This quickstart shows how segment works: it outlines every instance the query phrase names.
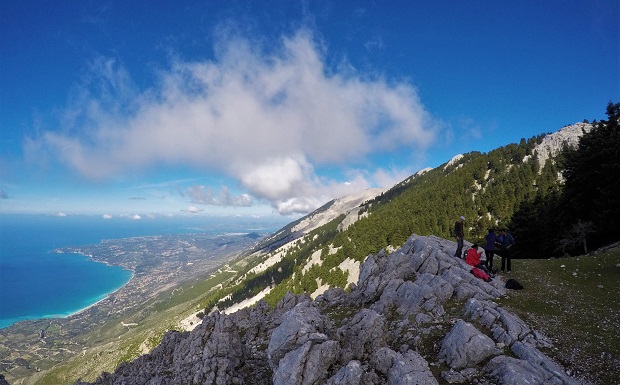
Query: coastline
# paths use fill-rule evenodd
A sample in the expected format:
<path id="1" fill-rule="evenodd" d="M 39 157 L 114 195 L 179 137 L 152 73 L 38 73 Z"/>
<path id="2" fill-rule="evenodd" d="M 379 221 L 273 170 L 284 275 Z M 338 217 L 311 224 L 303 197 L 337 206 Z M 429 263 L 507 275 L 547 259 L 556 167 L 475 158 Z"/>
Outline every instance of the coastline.
<path id="1" fill-rule="evenodd" d="M 0 319 L 0 330 L 14 326 L 20 322 L 29 321 L 35 322 L 43 320 L 64 319 L 68 319 L 75 316 L 78 316 L 94 308 L 111 297 L 132 282 L 135 277 L 135 271 L 124 266 L 109 263 L 109 262 L 94 259 L 94 256 L 86 253 L 74 252 L 67 253 L 59 249 L 55 249 L 47 253 L 54 253 L 66 255 L 78 255 L 87 257 L 90 262 L 102 264 L 108 267 L 120 268 L 124 271 L 130 272 L 130 276 L 123 283 L 116 287 L 106 289 L 104 293 L 90 297 L 81 302 L 87 302 L 87 305 L 81 305 L 78 309 L 73 308 L 65 311 L 41 314 L 28 314 L 21 316 L 10 318 Z"/>
<path id="2" fill-rule="evenodd" d="M 52 279 L 46 282 L 44 288 L 53 289 L 54 300 L 62 300 L 64 290 L 71 286 L 75 270 L 71 269 L 73 259 L 78 259 L 77 265 L 93 267 L 92 261 L 126 270 L 125 278 L 110 286 L 102 297 L 95 293 L 77 292 L 91 301 L 80 307 L 78 301 L 64 315 L 54 314 L 56 318 L 23 320 L 0 330 L 0 348 L 9 353 L 10 359 L 3 361 L 10 383 L 18 383 L 71 360 L 78 355 L 92 356 L 96 362 L 97 349 L 109 349 L 104 346 L 115 346 L 108 351 L 112 354 L 118 354 L 118 347 L 123 344 L 122 338 L 133 333 L 133 328 L 145 328 L 158 332 L 160 328 L 169 326 L 169 320 L 158 320 L 158 326 L 149 325 L 146 320 L 156 320 L 162 311 L 172 311 L 167 319 L 176 319 L 176 306 L 180 305 L 195 308 L 196 304 L 185 303 L 184 291 L 176 292 L 172 289 L 179 285 L 186 285 L 188 290 L 197 290 L 196 296 L 202 295 L 205 291 L 194 286 L 201 285 L 217 269 L 238 256 L 240 252 L 254 245 L 255 239 L 243 236 L 217 236 L 203 234 L 173 235 L 119 239 L 113 242 L 63 248 L 57 257 L 63 254 L 75 254 L 51 259 L 48 252 L 56 247 L 37 252 L 38 261 L 59 264 L 61 268 L 48 274 Z M 87 280 L 98 279 L 105 281 L 107 268 L 95 265 L 93 278 L 83 277 Z M 16 294 L 22 282 L 5 282 L 13 301 L 18 301 Z M 45 265 L 30 265 L 23 267 L 38 272 L 44 271 Z M 22 352 L 28 352 L 28 366 L 24 366 Z M 188 323 L 199 324 L 199 319 L 190 319 Z"/>
<path id="3" fill-rule="evenodd" d="M 135 276 L 134 270 L 124 269 L 124 270 L 132 272 L 129 280 L 114 290 L 103 295 L 100 299 L 93 303 L 87 306 L 76 311 L 71 312 L 64 315 L 60 317 L 55 318 L 68 318 L 80 315 L 85 312 L 95 307 L 112 296 L 132 282 Z M 116 266 L 114 265 L 108 265 L 111 266 Z"/>
<path id="4" fill-rule="evenodd" d="M 76 311 L 71 311 L 64 313 L 58 317 L 42 317 L 45 318 L 68 318 L 79 315 L 85 312 L 98 305 L 109 298 L 123 288 L 130 284 L 135 277 L 135 271 L 125 266 L 118 264 L 113 264 L 107 261 L 103 260 L 96 260 L 92 254 L 84 253 L 76 251 L 70 253 L 66 253 L 61 250 L 63 249 L 56 249 L 51 252 L 62 254 L 73 254 L 85 256 L 91 261 L 95 263 L 100 263 L 106 266 L 111 267 L 120 267 L 124 270 L 130 272 L 131 274 L 128 280 L 124 283 L 118 287 L 113 290 L 101 295 L 96 298 L 100 298 L 92 303 Z"/>

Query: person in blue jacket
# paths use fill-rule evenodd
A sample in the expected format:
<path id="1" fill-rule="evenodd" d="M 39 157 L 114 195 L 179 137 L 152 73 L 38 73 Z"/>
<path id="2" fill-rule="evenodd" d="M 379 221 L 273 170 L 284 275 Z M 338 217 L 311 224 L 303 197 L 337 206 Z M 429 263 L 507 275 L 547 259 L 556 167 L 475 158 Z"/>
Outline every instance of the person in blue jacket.
<path id="1" fill-rule="evenodd" d="M 514 245 L 515 241 L 511 234 L 506 231 L 508 230 L 503 229 L 500 234 L 499 241 L 501 249 L 499 253 L 501 257 L 501 271 L 503 272 L 506 270 L 509 274 L 511 271 L 511 247 Z"/>
<path id="2" fill-rule="evenodd" d="M 490 271 L 492 271 L 493 265 L 493 258 L 495 254 L 495 247 L 498 242 L 498 238 L 493 229 L 492 228 L 488 230 L 488 234 L 485 236 L 486 242 L 484 249 L 485 249 L 486 259 L 486 265 Z"/>

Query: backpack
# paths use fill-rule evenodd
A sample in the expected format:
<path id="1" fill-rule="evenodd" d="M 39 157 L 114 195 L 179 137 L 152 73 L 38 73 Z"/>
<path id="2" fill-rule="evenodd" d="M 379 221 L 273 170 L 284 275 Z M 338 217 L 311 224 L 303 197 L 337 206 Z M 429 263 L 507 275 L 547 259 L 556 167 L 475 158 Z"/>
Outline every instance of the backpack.
<path id="1" fill-rule="evenodd" d="M 506 288 L 515 290 L 519 290 L 523 289 L 523 286 L 519 282 L 514 279 L 508 279 L 505 285 Z"/>
<path id="2" fill-rule="evenodd" d="M 492 280 L 490 276 L 485 272 L 482 270 L 478 268 L 474 267 L 471 271 L 472 274 L 476 277 L 482 279 L 486 282 L 490 282 Z"/>

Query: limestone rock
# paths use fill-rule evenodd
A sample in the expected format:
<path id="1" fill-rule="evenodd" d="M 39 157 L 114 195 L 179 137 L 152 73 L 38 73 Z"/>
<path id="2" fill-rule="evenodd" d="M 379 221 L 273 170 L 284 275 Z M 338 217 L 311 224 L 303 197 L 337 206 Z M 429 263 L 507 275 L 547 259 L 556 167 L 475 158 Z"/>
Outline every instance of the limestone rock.
<path id="1" fill-rule="evenodd" d="M 492 339 L 483 334 L 472 325 L 462 320 L 458 320 L 452 329 L 444 339 L 441 345 L 439 356 L 440 361 L 445 362 L 453 369 L 460 369 L 475 366 L 491 356 L 497 355 L 500 353 Z"/>
<path id="2" fill-rule="evenodd" d="M 387 384 L 392 385 L 432 385 L 439 384 L 432 374 L 426 361 L 417 353 L 413 351 L 407 351 L 404 355 L 387 348 L 381 348 L 375 352 L 371 358 L 371 363 L 379 373 L 383 374 L 387 379 Z"/>
<path id="3" fill-rule="evenodd" d="M 364 372 L 359 361 L 354 360 L 349 362 L 346 366 L 344 366 L 332 377 L 327 380 L 326 385 L 363 385 L 362 381 L 362 377 Z"/>

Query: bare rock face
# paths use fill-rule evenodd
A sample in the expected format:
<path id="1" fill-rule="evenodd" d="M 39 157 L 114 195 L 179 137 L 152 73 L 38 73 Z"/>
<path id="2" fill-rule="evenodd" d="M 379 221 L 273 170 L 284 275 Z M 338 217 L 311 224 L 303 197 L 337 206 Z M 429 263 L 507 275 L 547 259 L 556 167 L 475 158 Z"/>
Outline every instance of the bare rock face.
<path id="1" fill-rule="evenodd" d="M 338 340 L 341 341 L 341 355 L 340 360 L 343 362 L 349 362 L 359 360 L 367 360 L 369 355 L 383 347 L 387 347 L 387 341 L 385 340 L 386 330 L 386 321 L 384 316 L 370 309 L 362 309 L 356 313 L 352 320 L 337 330 Z"/>
<path id="2" fill-rule="evenodd" d="M 410 350 L 403 354 L 394 351 L 389 348 L 381 348 L 371 355 L 371 363 L 377 372 L 387 378 L 387 383 L 394 385 L 437 385 L 439 384 L 432 374 L 425 359 L 415 352 Z"/>
<path id="3" fill-rule="evenodd" d="M 337 288 L 330 289 L 313 301 L 308 295 L 286 295 L 274 309 L 263 302 L 229 315 L 216 313 L 204 318 L 202 324 L 190 332 L 168 332 L 160 345 L 149 354 L 119 366 L 114 373 L 104 373 L 93 383 L 100 385 L 270 384 L 313 385 L 348 385 L 389 384 L 394 385 L 455 383 L 508 384 L 578 384 L 538 348 L 552 346 L 545 337 L 532 329 L 521 319 L 491 300 L 506 294 L 502 280 L 485 282 L 472 276 L 463 260 L 453 258 L 456 243 L 435 237 L 412 236 L 400 249 L 388 254 L 383 251 L 368 257 L 361 267 L 358 282 L 349 293 Z M 445 309 L 451 309 L 451 317 Z"/>
<path id="4" fill-rule="evenodd" d="M 462 369 L 468 367 L 473 367 L 490 357 L 501 354 L 494 341 L 489 337 L 483 334 L 471 324 L 460 319 L 444 339 L 439 354 L 440 361 L 446 362 L 452 369 Z"/>

